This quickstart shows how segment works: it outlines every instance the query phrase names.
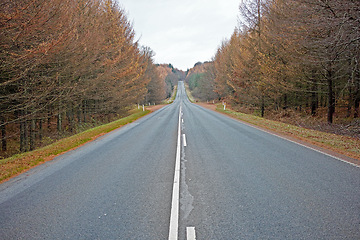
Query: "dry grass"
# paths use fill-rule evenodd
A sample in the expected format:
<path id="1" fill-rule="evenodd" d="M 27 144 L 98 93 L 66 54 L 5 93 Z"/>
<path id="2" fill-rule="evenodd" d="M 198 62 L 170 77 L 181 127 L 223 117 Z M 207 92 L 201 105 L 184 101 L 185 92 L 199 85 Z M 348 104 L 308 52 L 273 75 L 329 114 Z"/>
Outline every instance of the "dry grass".
<path id="1" fill-rule="evenodd" d="M 132 122 L 141 117 L 151 112 L 150 110 L 142 111 L 137 109 L 134 113 L 127 117 L 118 120 L 83 132 L 67 138 L 62 139 L 52 144 L 34 151 L 21 154 L 18 154 L 6 159 L 0 160 L 0 183 L 1 183 L 32 168 L 37 165 L 53 159 L 60 154 L 64 153 L 77 148 L 83 145 L 88 142 L 93 140 L 122 126 Z"/>
<path id="2" fill-rule="evenodd" d="M 176 97 L 177 93 L 177 87 L 179 86 L 175 85 L 171 96 L 170 98 L 165 100 L 164 102 L 163 100 L 163 104 L 169 104 L 173 103 Z"/>
<path id="3" fill-rule="evenodd" d="M 189 85 L 186 83 L 184 83 L 187 96 L 190 101 L 190 102 L 194 103 L 198 101 L 193 97 L 193 96 L 189 88 Z"/>

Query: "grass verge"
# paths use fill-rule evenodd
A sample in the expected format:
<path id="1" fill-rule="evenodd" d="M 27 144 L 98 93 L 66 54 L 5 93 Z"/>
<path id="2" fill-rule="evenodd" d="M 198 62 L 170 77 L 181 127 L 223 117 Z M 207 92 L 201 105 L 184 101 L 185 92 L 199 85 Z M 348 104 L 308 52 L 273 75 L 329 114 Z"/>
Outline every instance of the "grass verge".
<path id="1" fill-rule="evenodd" d="M 52 144 L 42 148 L 29 152 L 21 154 L 18 154 L 6 159 L 0 160 L 0 183 L 4 182 L 11 178 L 24 172 L 42 163 L 49 161 L 53 159 L 57 156 L 64 153 L 77 148 L 82 145 L 116 129 L 122 126 L 132 122 L 146 115 L 151 112 L 148 110 L 144 111 L 136 110 L 136 112 L 127 117 L 118 120 L 107 124 L 96 127 L 70 137 L 62 139 Z"/>
<path id="2" fill-rule="evenodd" d="M 304 128 L 280 122 L 274 121 L 251 115 L 233 111 L 228 109 L 224 110 L 222 105 L 220 103 L 216 108 L 217 111 L 228 115 L 240 120 L 274 132 L 288 136 L 311 143 L 312 144 L 341 154 L 354 159 L 360 160 L 360 139 L 343 136 Z"/>
<path id="3" fill-rule="evenodd" d="M 175 85 L 172 93 L 171 97 L 163 102 L 165 104 L 169 104 L 173 103 L 176 97 L 177 93 L 177 87 L 179 86 Z"/>
<path id="4" fill-rule="evenodd" d="M 197 102 L 194 97 L 193 97 L 191 92 L 187 83 L 185 83 L 185 87 L 186 93 L 188 97 L 188 99 L 191 100 L 189 101 L 193 103 Z"/>

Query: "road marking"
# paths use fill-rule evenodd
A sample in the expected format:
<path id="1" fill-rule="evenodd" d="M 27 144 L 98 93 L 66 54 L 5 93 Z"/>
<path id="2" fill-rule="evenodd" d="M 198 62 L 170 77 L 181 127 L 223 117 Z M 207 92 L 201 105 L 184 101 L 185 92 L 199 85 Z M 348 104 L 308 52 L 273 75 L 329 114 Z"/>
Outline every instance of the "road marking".
<path id="1" fill-rule="evenodd" d="M 175 169 L 173 185 L 172 200 L 171 209 L 170 222 L 169 231 L 169 235 L 168 239 L 171 240 L 177 240 L 178 238 L 178 227 L 179 211 L 180 179 L 180 155 L 181 133 L 181 124 L 182 108 L 180 104 L 179 117 L 178 130 L 177 147 L 176 156 Z"/>
<path id="2" fill-rule="evenodd" d="M 357 168 L 360 168 L 360 165 L 353 163 L 330 154 L 326 153 L 322 151 L 306 145 L 289 139 L 285 137 L 283 137 L 275 133 L 273 133 L 271 132 L 249 124 L 240 120 L 241 124 L 242 122 L 243 124 L 261 131 L 277 137 L 290 142 L 294 143 L 298 145 L 314 151 L 322 154 L 344 163 L 346 163 L 353 166 Z"/>
<path id="3" fill-rule="evenodd" d="M 296 144 L 309 149 L 327 156 L 332 158 L 336 160 L 350 165 L 357 168 L 360 168 L 360 165 L 354 163 L 333 155 L 306 145 L 289 139 L 290 138 L 280 136 L 281 133 L 276 134 L 266 130 L 259 127 L 257 127 L 250 123 L 248 123 L 239 119 L 232 118 L 229 116 L 225 114 L 221 114 L 221 116 L 224 116 L 233 120 L 237 122 L 239 122 L 245 125 L 250 127 L 261 131 L 272 135 L 285 140 Z M 206 108 L 202 107 L 199 105 L 196 106 L 199 107 L 199 108 L 219 114 L 219 112 L 211 110 L 209 110 Z M 320 146 L 317 147 L 321 148 Z"/>
<path id="4" fill-rule="evenodd" d="M 354 163 L 348 161 L 332 155 L 324 152 L 320 150 L 305 145 L 297 142 L 275 134 L 268 132 L 267 133 L 271 134 L 280 138 L 296 144 L 309 149 L 322 154 L 344 163 L 346 163 L 355 167 L 360 168 L 360 165 L 358 165 Z"/>
<path id="5" fill-rule="evenodd" d="M 185 148 L 187 145 L 186 141 L 186 137 L 184 133 L 183 136 L 183 144 Z"/>
<path id="6" fill-rule="evenodd" d="M 306 145 L 289 139 L 285 137 L 283 137 L 277 134 L 266 130 L 243 121 L 236 119 L 232 119 L 234 120 L 241 123 L 245 125 L 261 131 L 277 137 L 290 142 L 294 143 L 298 145 L 314 151 L 322 154 L 332 158 L 338 161 L 340 161 L 344 163 L 346 163 L 357 168 L 360 168 L 360 165 L 353 163 L 330 154 L 326 153 L 325 152 L 314 148 Z"/>
<path id="7" fill-rule="evenodd" d="M 196 236 L 195 227 L 187 227 L 187 240 L 196 240 Z"/>

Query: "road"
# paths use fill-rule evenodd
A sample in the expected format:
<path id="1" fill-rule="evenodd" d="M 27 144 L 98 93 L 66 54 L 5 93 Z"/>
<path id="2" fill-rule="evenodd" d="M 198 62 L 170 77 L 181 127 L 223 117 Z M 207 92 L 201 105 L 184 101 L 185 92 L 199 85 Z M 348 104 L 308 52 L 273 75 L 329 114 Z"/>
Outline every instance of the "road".
<path id="1" fill-rule="evenodd" d="M 235 120 L 193 104 L 188 101 L 181 81 L 175 102 L 137 121 L 38 167 L 0 186 L 0 239 L 169 239 L 169 232 L 174 232 L 179 239 L 360 239 L 360 168 L 353 166 L 321 153 L 256 129 Z"/>

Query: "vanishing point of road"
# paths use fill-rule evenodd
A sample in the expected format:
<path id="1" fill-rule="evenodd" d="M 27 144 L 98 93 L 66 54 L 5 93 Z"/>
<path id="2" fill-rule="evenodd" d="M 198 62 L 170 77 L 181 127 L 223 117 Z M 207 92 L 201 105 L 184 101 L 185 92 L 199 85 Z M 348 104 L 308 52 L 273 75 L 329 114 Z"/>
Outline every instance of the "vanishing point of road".
<path id="1" fill-rule="evenodd" d="M 9 181 L 0 185 L 0 239 L 149 239 L 153 240 L 166 239 L 197 240 L 225 239 L 360 239 L 360 168 L 319 152 L 275 136 L 189 102 L 186 96 L 183 83 L 179 81 L 179 88 L 176 100 L 171 104 L 137 121 L 110 133 L 78 149 L 65 154 Z"/>

